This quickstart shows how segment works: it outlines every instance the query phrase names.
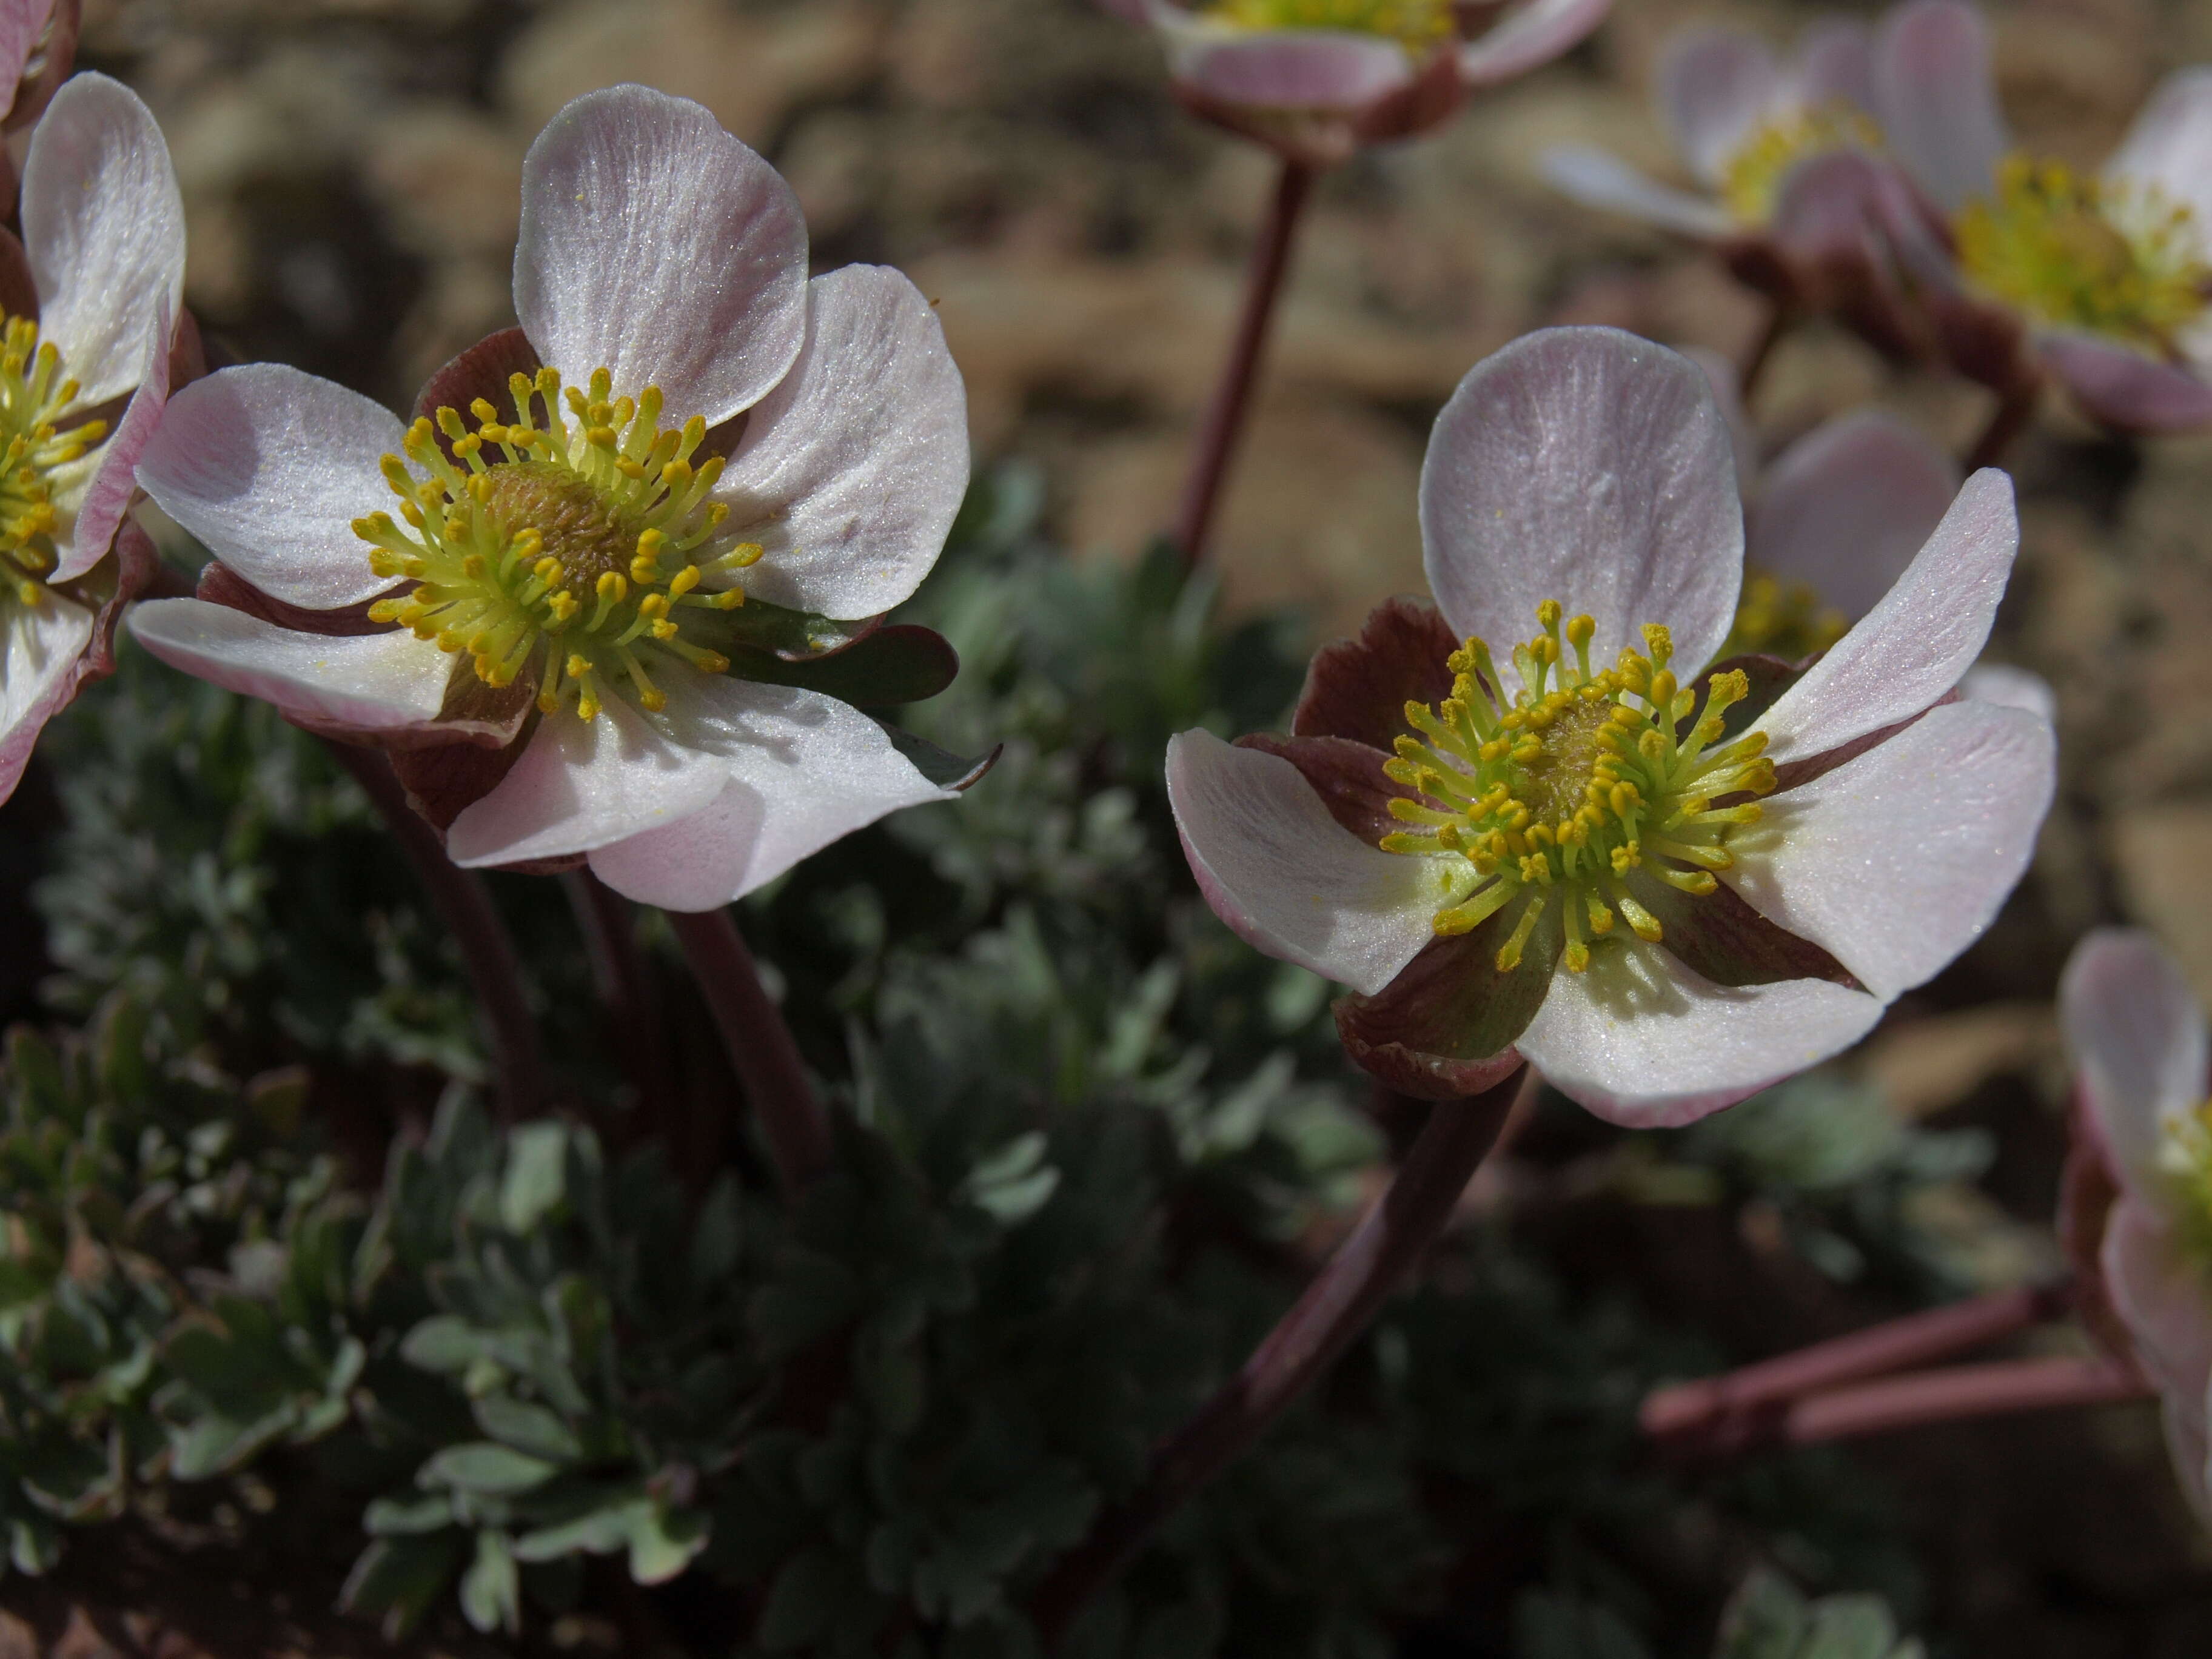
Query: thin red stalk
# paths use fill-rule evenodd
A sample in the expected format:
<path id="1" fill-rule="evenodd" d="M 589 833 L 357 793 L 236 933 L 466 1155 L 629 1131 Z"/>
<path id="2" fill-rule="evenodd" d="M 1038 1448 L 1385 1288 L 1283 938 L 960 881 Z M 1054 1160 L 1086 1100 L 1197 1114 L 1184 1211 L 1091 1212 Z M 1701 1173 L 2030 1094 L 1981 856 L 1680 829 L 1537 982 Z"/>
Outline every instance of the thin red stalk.
<path id="1" fill-rule="evenodd" d="M 1786 1444 L 1802 1445 L 1969 1418 L 2148 1398 L 2154 1392 L 2137 1373 L 2111 1360 L 2061 1358 L 2003 1362 L 1941 1369 L 1817 1394 L 1796 1401 L 1781 1421 L 1778 1438 Z"/>
<path id="2" fill-rule="evenodd" d="M 1777 346 L 1796 319 L 1793 307 L 1785 303 L 1770 302 L 1767 316 L 1738 374 L 1738 397 L 1747 407 L 1755 393 Z"/>
<path id="3" fill-rule="evenodd" d="M 526 1119 L 544 1109 L 548 1082 L 537 1028 L 524 993 L 520 959 L 481 877 L 452 863 L 437 833 L 407 802 L 406 793 L 382 751 L 325 738 L 328 750 L 355 778 L 398 840 L 462 954 L 487 1030 L 497 1083 L 501 1110 L 508 1121 Z"/>
<path id="4" fill-rule="evenodd" d="M 1656 1438 L 1705 1432 L 1725 1419 L 1771 1408 L 1813 1393 L 1936 1360 L 2061 1315 L 2071 1298 L 2067 1286 L 2059 1285 L 2009 1290 L 1906 1316 L 1713 1377 L 1657 1389 L 1644 1401 L 1640 1415 L 1644 1429 Z"/>
<path id="5" fill-rule="evenodd" d="M 726 908 L 696 913 L 669 912 L 669 918 L 722 1036 L 732 1066 L 758 1119 L 781 1183 L 787 1194 L 796 1194 L 832 1165 L 833 1146 L 829 1120 L 812 1085 L 792 1031 L 761 982 L 757 964 Z"/>
<path id="6" fill-rule="evenodd" d="M 1229 355 L 1203 420 L 1170 537 L 1188 566 L 1195 566 L 1204 556 L 1227 471 L 1243 426 L 1256 373 L 1286 270 L 1296 228 L 1318 174 L 1315 167 L 1287 158 L 1283 163 L 1268 213 L 1252 254 L 1241 312 Z"/>
<path id="7" fill-rule="evenodd" d="M 2032 419 L 2040 394 L 2040 382 L 2033 380 L 2005 394 L 1966 459 L 1965 469 L 1969 474 L 1982 468 L 2002 465 L 2006 453 Z"/>
<path id="8" fill-rule="evenodd" d="M 1060 1562 L 1031 1602 L 1030 1613 L 1048 1653 L 1089 1599 L 1120 1575 L 1176 1510 L 1249 1448 L 1361 1334 L 1386 1302 L 1410 1276 L 1449 1222 L 1459 1198 L 1492 1146 L 1528 1073 L 1520 1072 L 1472 1099 L 1437 1103 L 1393 1182 L 1301 1296 L 1231 1378 L 1187 1421 L 1155 1446 L 1146 1476 L 1133 1497 L 1103 1515 L 1088 1539 Z"/>
<path id="9" fill-rule="evenodd" d="M 653 989 L 650 966 L 636 947 L 635 907 L 602 884 L 587 868 L 564 873 L 562 881 L 586 943 L 597 993 L 606 1018 L 608 1037 L 636 1095 L 636 1123 L 666 1139 L 676 1094 L 665 1030 Z"/>

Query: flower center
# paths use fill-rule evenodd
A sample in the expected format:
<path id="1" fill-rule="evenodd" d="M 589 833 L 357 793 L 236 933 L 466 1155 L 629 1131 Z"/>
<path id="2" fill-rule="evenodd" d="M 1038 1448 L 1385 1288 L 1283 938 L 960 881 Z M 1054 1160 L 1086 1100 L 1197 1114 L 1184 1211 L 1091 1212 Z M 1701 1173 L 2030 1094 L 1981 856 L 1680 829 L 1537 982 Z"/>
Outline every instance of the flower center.
<path id="1" fill-rule="evenodd" d="M 1785 175 L 1800 162 L 1827 152 L 1848 149 L 1872 152 L 1882 149 L 1881 131 L 1870 118 L 1848 103 L 1838 101 L 1783 114 L 1761 124 L 1737 145 L 1723 163 L 1720 190 L 1724 204 L 1741 223 L 1759 227 L 1771 221 Z"/>
<path id="2" fill-rule="evenodd" d="M 92 420 L 60 431 L 55 424 L 78 396 L 78 382 L 63 378 L 60 354 L 52 343 L 40 343 L 36 323 L 11 315 L 0 326 L 0 603 L 14 602 L 35 610 L 48 599 L 44 578 L 58 562 L 53 538 L 61 524 L 54 500 L 56 471 L 81 461 L 106 434 L 106 422 Z"/>
<path id="3" fill-rule="evenodd" d="M 550 368 L 509 380 L 518 419 L 504 425 L 489 401 L 475 401 L 473 432 L 450 407 L 414 422 L 402 447 L 429 479 L 418 483 L 396 454 L 384 457 L 385 477 L 402 501 L 400 522 L 380 512 L 354 522 L 376 574 L 407 577 L 414 586 L 370 607 L 371 620 L 397 623 L 469 659 L 477 678 L 492 688 L 508 686 L 527 669 L 538 674 L 539 709 L 550 715 L 571 701 L 582 719 L 594 719 L 610 687 L 624 683 L 642 708 L 658 712 L 667 702 L 652 673 L 673 664 L 710 674 L 727 672 L 729 659 L 684 636 L 684 625 L 744 603 L 735 575 L 763 555 L 755 543 L 702 554 L 728 511 L 708 497 L 724 465 L 719 456 L 692 465 L 707 429 L 697 416 L 676 430 L 661 428 L 659 389 L 611 399 L 609 371 L 595 370 L 586 391 L 568 388 L 564 420 L 560 374 Z"/>
<path id="4" fill-rule="evenodd" d="M 2191 210 L 2152 186 L 2077 177 L 2063 166 L 2014 155 L 2002 164 L 1995 199 L 1977 199 L 1961 210 L 1954 223 L 1961 264 L 1978 284 L 2043 323 L 2106 335 L 2162 356 L 2174 351 L 2178 337 L 2203 314 L 2212 281 L 2200 229 Z"/>
<path id="5" fill-rule="evenodd" d="M 1208 15 L 1223 23 L 1249 30 L 1323 29 L 1378 35 L 1394 40 L 1416 58 L 1423 56 L 1456 33 L 1453 0 L 1216 0 Z"/>
<path id="6" fill-rule="evenodd" d="M 1401 736 L 1385 773 L 1418 794 L 1391 801 L 1391 816 L 1414 828 L 1383 837 L 1383 850 L 1457 861 L 1453 902 L 1433 918 L 1437 935 L 1464 934 L 1518 900 L 1522 908 L 1496 961 L 1500 972 L 1516 968 L 1537 922 L 1556 898 L 1566 939 L 1563 958 L 1572 972 L 1588 968 L 1591 939 L 1610 934 L 1618 913 L 1641 939 L 1659 941 L 1662 924 L 1630 891 L 1626 878 L 1639 869 L 1692 896 L 1713 892 L 1716 872 L 1734 862 L 1723 842 L 1736 826 L 1758 821 L 1759 805 L 1735 798 L 1767 793 L 1776 783 L 1760 732 L 1723 744 L 1725 712 L 1749 694 L 1741 670 L 1712 675 L 1702 715 L 1684 732 L 1698 699 L 1668 668 L 1672 642 L 1664 627 L 1645 626 L 1646 653 L 1625 647 L 1613 668 L 1594 672 L 1588 657 L 1595 619 L 1580 615 L 1561 625 L 1562 605 L 1547 599 L 1536 611 L 1542 632 L 1511 653 L 1522 689 L 1508 701 L 1486 643 L 1473 637 L 1447 661 L 1455 678 L 1451 696 L 1433 708 L 1409 702 L 1405 717 L 1427 741 Z"/>
<path id="7" fill-rule="evenodd" d="M 2171 1183 L 2173 1224 L 2184 1245 L 2201 1263 L 2212 1264 L 2212 1101 L 2208 1101 L 2187 1114 L 2161 1125 L 2161 1138 L 2157 1157 L 2159 1168 Z"/>
<path id="8" fill-rule="evenodd" d="M 1848 629 L 1849 623 L 1843 613 L 1826 605 L 1813 586 L 1802 581 L 1785 584 L 1772 575 L 1747 571 L 1734 626 L 1719 654 L 1723 657 L 1763 653 L 1793 663 L 1834 644 Z"/>

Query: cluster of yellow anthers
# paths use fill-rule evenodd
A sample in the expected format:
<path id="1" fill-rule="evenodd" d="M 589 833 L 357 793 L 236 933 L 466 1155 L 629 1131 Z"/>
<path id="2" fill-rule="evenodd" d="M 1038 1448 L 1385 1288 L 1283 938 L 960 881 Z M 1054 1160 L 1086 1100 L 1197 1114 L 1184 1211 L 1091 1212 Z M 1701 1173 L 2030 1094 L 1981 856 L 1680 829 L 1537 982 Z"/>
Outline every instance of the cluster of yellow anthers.
<path id="1" fill-rule="evenodd" d="M 1754 227 L 1767 224 L 1773 214 L 1785 176 L 1799 163 L 1820 155 L 1840 150 L 1877 152 L 1883 147 L 1880 129 L 1871 118 L 1847 103 L 1835 102 L 1798 110 L 1773 118 L 1758 126 L 1729 154 L 1723 163 L 1720 187 L 1723 201 L 1738 223 Z"/>
<path id="2" fill-rule="evenodd" d="M 40 343 L 35 322 L 9 316 L 0 331 L 0 595 L 35 609 L 46 599 L 43 578 L 57 563 L 52 538 L 58 527 L 52 476 L 56 470 L 81 460 L 106 434 L 106 422 L 94 420 L 59 431 L 54 422 L 77 398 L 78 382 L 63 378 L 60 354 L 52 343 Z"/>
<path id="3" fill-rule="evenodd" d="M 1962 266 L 1982 288 L 2045 323 L 2106 335 L 2156 355 L 2172 354 L 2180 336 L 2205 313 L 2212 273 L 2192 211 L 2149 185 L 2078 176 L 2059 163 L 2014 155 L 2001 165 L 1995 198 L 1971 201 L 1957 216 L 1955 228 Z"/>
<path id="4" fill-rule="evenodd" d="M 1237 27 L 1255 30 L 1322 29 L 1377 35 L 1394 40 L 1418 58 L 1425 54 L 1456 33 L 1454 0 L 1216 0 L 1208 15 Z"/>
<path id="5" fill-rule="evenodd" d="M 397 455 L 384 457 L 384 476 L 402 502 L 399 522 L 383 512 L 354 521 L 377 575 L 407 578 L 413 586 L 371 606 L 372 620 L 398 623 L 450 653 L 465 653 L 485 684 L 503 688 L 535 665 L 540 710 L 552 714 L 572 698 L 581 718 L 595 718 L 613 681 L 625 678 L 641 707 L 657 712 L 667 702 L 647 666 L 655 653 L 708 674 L 727 672 L 728 658 L 681 636 L 683 611 L 729 611 L 744 603 L 734 575 L 763 555 L 751 543 L 695 559 L 726 516 L 727 507 L 708 497 L 724 465 L 719 456 L 692 465 L 707 428 L 696 416 L 678 430 L 660 428 L 661 392 L 613 398 L 608 370 L 595 370 L 586 390 L 567 389 L 564 420 L 560 374 L 550 368 L 509 380 L 517 419 L 506 424 L 487 400 L 473 402 L 474 431 L 449 407 L 414 422 L 402 447 L 428 479 L 417 479 Z"/>
<path id="6" fill-rule="evenodd" d="M 1624 647 L 1614 667 L 1594 672 L 1588 656 L 1595 623 L 1585 614 L 1563 623 L 1561 605 L 1547 599 L 1537 608 L 1542 632 L 1511 653 L 1523 689 L 1508 702 L 1486 643 L 1473 637 L 1448 660 L 1455 678 L 1452 695 L 1434 708 L 1408 702 L 1405 717 L 1428 741 L 1401 735 L 1386 774 L 1419 795 L 1391 801 L 1391 816 L 1415 828 L 1383 837 L 1384 851 L 1461 860 L 1464 868 L 1449 885 L 1457 896 L 1433 919 L 1438 935 L 1466 933 L 1519 897 L 1525 902 L 1496 961 L 1500 972 L 1514 969 L 1547 905 L 1559 900 L 1565 966 L 1577 972 L 1589 966 L 1590 938 L 1610 933 L 1618 911 L 1641 939 L 1660 939 L 1661 923 L 1630 891 L 1626 878 L 1639 869 L 1690 895 L 1712 893 L 1713 874 L 1734 862 L 1723 842 L 1736 826 L 1758 821 L 1756 797 L 1776 787 L 1760 732 L 1720 745 L 1726 711 L 1749 694 L 1741 670 L 1713 674 L 1702 714 L 1684 732 L 1698 699 L 1668 669 L 1672 641 L 1663 626 L 1644 627 L 1645 653 Z"/>
<path id="7" fill-rule="evenodd" d="M 1833 645 L 1848 629 L 1848 621 L 1841 612 L 1826 605 L 1815 590 L 1804 582 L 1784 583 L 1769 574 L 1747 572 L 1734 628 L 1721 652 L 1723 656 L 1757 652 L 1794 661 Z"/>

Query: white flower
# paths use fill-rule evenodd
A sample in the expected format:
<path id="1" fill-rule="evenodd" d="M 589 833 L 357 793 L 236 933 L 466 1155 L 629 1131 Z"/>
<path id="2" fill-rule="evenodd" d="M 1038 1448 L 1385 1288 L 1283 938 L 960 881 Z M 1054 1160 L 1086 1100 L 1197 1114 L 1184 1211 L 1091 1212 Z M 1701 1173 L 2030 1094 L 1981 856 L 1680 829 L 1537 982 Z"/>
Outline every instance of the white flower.
<path id="1" fill-rule="evenodd" d="M 123 562 L 106 562 L 132 491 L 131 468 L 158 422 L 167 392 L 172 328 L 179 312 L 185 255 L 181 198 L 163 140 L 149 111 L 130 90 L 104 76 L 86 73 L 66 82 L 34 128 L 21 183 L 22 243 L 0 231 L 0 294 L 9 310 L 0 334 L 0 445 L 7 453 L 0 489 L 0 800 L 13 792 L 42 727 L 87 679 L 106 672 L 117 608 L 152 568 L 136 543 Z"/>
<path id="2" fill-rule="evenodd" d="M 2177 965 L 2149 935 L 2132 929 L 2101 929 L 2078 945 L 2061 981 L 2061 1014 L 2077 1079 L 2077 1109 L 2062 1220 L 2080 1275 L 2076 1292 L 2091 1328 L 2142 1370 L 2162 1394 L 2168 1440 L 2177 1472 L 2199 1515 L 2212 1522 L 2207 1468 L 2207 1390 L 2212 1384 L 2212 1106 L 2207 1103 L 2208 1036 L 2204 1016 Z"/>
<path id="3" fill-rule="evenodd" d="M 552 119 L 526 156 L 514 293 L 521 328 L 483 343 L 434 378 L 412 427 L 344 388 L 276 364 L 224 370 L 180 394 L 138 470 L 147 492 L 250 588 L 221 586 L 241 608 L 183 599 L 140 606 L 132 627 L 150 650 L 178 667 L 275 702 L 300 723 L 392 747 L 403 761 L 454 739 L 504 749 L 449 823 L 447 849 L 465 866 L 587 859 L 604 880 L 636 898 L 676 908 L 707 909 L 755 888 L 825 843 L 898 807 L 944 798 L 872 720 L 836 697 L 794 685 L 790 654 L 841 636 L 821 619 L 871 619 L 909 596 L 934 562 L 968 479 L 963 391 L 930 306 L 896 270 L 853 266 L 808 281 L 805 233 L 797 201 L 775 171 L 694 103 L 629 85 L 580 97 Z"/>
<path id="4" fill-rule="evenodd" d="M 1218 914 L 1255 945 L 1352 987 L 1338 1020 L 1353 1057 L 1401 1088 L 1443 1097 L 1474 1091 L 1525 1056 L 1553 1085 L 1616 1121 L 1677 1124 L 1726 1105 L 1838 1051 L 1869 1030 L 1892 998 L 1929 978 L 1983 931 L 2025 866 L 2054 783 L 2049 721 L 2014 708 L 1949 697 L 1984 641 L 2018 542 L 2009 481 L 1994 471 L 1972 477 L 1902 576 L 1837 645 L 1802 672 L 1756 661 L 1696 681 L 1735 623 L 1744 539 L 1729 434 L 1703 374 L 1678 355 L 1611 330 L 1561 329 L 1525 337 L 1473 370 L 1437 422 L 1421 482 L 1426 569 L 1443 617 L 1401 603 L 1377 611 L 1362 638 L 1318 655 L 1288 739 L 1179 736 L 1168 758 L 1169 789 L 1193 871 Z"/>

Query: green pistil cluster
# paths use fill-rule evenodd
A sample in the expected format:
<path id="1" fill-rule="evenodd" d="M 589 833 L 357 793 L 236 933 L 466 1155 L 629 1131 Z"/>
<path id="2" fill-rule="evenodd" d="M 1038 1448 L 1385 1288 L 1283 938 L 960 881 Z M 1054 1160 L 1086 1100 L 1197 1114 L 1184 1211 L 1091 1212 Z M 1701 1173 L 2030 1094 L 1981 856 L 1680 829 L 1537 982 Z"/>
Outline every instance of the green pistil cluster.
<path id="1" fill-rule="evenodd" d="M 48 600 L 45 578 L 58 563 L 53 538 L 61 524 L 54 500 L 54 471 L 80 461 L 106 435 L 106 423 L 92 420 L 60 431 L 56 424 L 79 394 L 78 382 L 63 378 L 60 354 L 53 343 L 40 342 L 38 325 L 26 319 L 8 316 L 0 330 L 0 598 L 35 609 Z"/>
<path id="2" fill-rule="evenodd" d="M 672 662 L 707 673 L 726 672 L 729 659 L 682 636 L 684 613 L 731 611 L 744 602 L 733 577 L 763 555 L 759 544 L 743 544 L 711 556 L 700 554 L 728 513 L 708 496 L 724 465 L 719 456 L 693 465 L 707 428 L 696 416 L 678 430 L 660 428 L 661 392 L 612 399 L 610 372 L 595 370 L 586 391 L 568 387 L 563 419 L 559 374 L 550 368 L 509 380 L 517 419 L 503 423 L 489 401 L 473 403 L 474 431 L 449 407 L 414 422 L 402 447 L 428 480 L 418 481 L 397 455 L 384 458 L 385 477 L 402 501 L 401 522 L 381 512 L 354 522 L 376 574 L 408 579 L 410 587 L 372 606 L 370 618 L 405 627 L 449 652 L 466 654 L 483 684 L 499 689 L 534 671 L 540 709 L 550 715 L 572 700 L 580 717 L 594 719 L 611 684 L 626 681 L 640 706 L 658 712 L 667 702 L 652 672 Z"/>
<path id="3" fill-rule="evenodd" d="M 1418 794 L 1390 802 L 1391 816 L 1413 828 L 1383 837 L 1382 850 L 1460 861 L 1459 896 L 1433 919 L 1438 935 L 1464 934 L 1518 901 L 1521 909 L 1496 961 L 1500 972 L 1516 968 L 1540 917 L 1556 900 L 1566 940 L 1563 958 L 1571 971 L 1587 969 L 1590 939 L 1610 934 L 1618 915 L 1645 941 L 1662 939 L 1661 922 L 1628 890 L 1628 875 L 1639 869 L 1690 895 L 1709 895 L 1733 860 L 1723 842 L 1736 827 L 1759 820 L 1758 796 L 1772 791 L 1776 779 L 1761 732 L 1722 744 L 1726 711 L 1749 694 L 1741 670 L 1712 675 L 1702 715 L 1685 732 L 1698 700 L 1668 670 L 1672 641 L 1663 626 L 1644 627 L 1645 653 L 1625 647 L 1613 668 L 1594 671 L 1588 656 L 1595 622 L 1585 614 L 1562 623 L 1562 605 L 1548 599 L 1537 608 L 1542 632 L 1511 654 L 1522 689 L 1508 702 L 1486 643 L 1473 637 L 1448 660 L 1455 678 L 1451 696 L 1434 708 L 1407 703 L 1406 719 L 1427 741 L 1401 736 L 1386 774 Z"/>
<path id="4" fill-rule="evenodd" d="M 2156 356 L 2172 355 L 2181 335 L 2203 315 L 2212 282 L 2193 212 L 2151 187 L 2078 176 L 2062 165 L 2015 155 L 2002 164 L 1995 200 L 1976 200 L 1960 211 L 1955 227 L 1961 264 L 1982 288 L 2045 324 L 2104 335 Z"/>
<path id="5" fill-rule="evenodd" d="M 1396 41 L 1412 55 L 1421 58 L 1456 33 L 1453 0 L 1217 0 L 1207 14 L 1214 19 L 1237 27 L 1258 31 L 1299 29 L 1334 30 L 1382 36 Z"/>

